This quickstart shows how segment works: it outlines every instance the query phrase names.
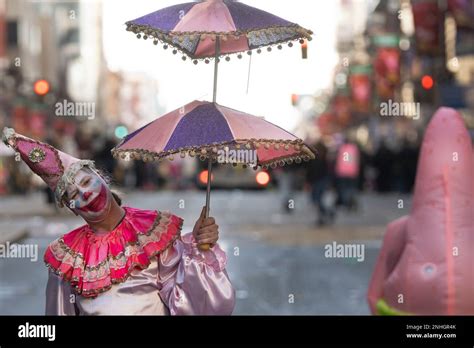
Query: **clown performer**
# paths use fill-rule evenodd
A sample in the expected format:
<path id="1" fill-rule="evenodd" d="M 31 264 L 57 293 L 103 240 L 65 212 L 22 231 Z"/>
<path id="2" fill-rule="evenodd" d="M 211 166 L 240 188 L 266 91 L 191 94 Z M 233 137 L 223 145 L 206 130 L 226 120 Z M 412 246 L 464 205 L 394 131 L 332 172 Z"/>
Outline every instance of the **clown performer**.
<path id="1" fill-rule="evenodd" d="M 155 210 L 144 210 L 121 205 L 119 196 L 110 190 L 108 180 L 104 174 L 95 168 L 93 161 L 77 159 L 46 144 L 15 133 L 12 128 L 4 128 L 2 140 L 20 155 L 22 159 L 34 172 L 40 176 L 53 191 L 59 206 L 65 206 L 85 220 L 85 224 L 50 243 L 44 255 L 44 260 L 49 269 L 49 276 L 46 290 L 46 315 L 231 315 L 235 304 L 235 292 L 225 269 L 226 255 L 217 243 L 218 237 L 218 226 L 212 217 L 206 218 L 203 210 L 191 233 L 181 236 L 182 219 L 169 213 Z M 197 247 L 201 244 L 210 244 L 212 248 L 202 251 Z"/>

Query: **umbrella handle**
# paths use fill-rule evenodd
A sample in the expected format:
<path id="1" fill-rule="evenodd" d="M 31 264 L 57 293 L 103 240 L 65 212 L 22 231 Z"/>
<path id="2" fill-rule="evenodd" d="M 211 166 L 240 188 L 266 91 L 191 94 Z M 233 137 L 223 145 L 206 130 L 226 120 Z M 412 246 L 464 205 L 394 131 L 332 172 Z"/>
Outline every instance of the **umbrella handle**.
<path id="1" fill-rule="evenodd" d="M 213 103 L 217 102 L 216 101 L 217 85 L 218 65 L 218 61 L 220 52 L 220 40 L 218 36 L 216 36 L 215 51 L 214 72 L 213 95 Z M 212 171 L 212 158 L 210 157 L 208 161 L 208 174 L 207 181 L 206 204 L 206 211 L 205 218 L 209 217 L 210 203 L 210 191 Z M 201 244 L 197 247 L 202 251 L 205 251 L 211 248 L 211 244 Z"/>
<path id="2" fill-rule="evenodd" d="M 206 203 L 205 218 L 209 218 L 210 204 L 210 195 L 212 166 L 212 159 L 210 158 L 209 157 L 208 166 L 207 188 L 206 193 Z M 202 251 L 206 251 L 210 249 L 211 245 L 207 243 L 206 244 L 202 244 L 198 245 L 198 248 Z"/>

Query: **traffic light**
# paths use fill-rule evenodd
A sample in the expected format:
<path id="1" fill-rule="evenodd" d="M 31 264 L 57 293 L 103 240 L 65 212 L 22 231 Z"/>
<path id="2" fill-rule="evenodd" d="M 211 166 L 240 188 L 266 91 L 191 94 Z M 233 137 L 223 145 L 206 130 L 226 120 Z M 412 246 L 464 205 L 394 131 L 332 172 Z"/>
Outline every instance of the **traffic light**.
<path id="1" fill-rule="evenodd" d="M 208 170 L 202 170 L 199 174 L 199 180 L 201 183 L 202 184 L 207 184 L 208 176 Z M 214 179 L 214 175 L 215 174 L 211 173 L 211 183 Z"/>
<path id="2" fill-rule="evenodd" d="M 115 136 L 119 139 L 121 139 L 128 135 L 128 128 L 126 126 L 120 125 L 115 128 L 115 133 L 114 131 Z"/>
<path id="3" fill-rule="evenodd" d="M 432 89 L 434 85 L 434 79 L 429 75 L 424 75 L 421 80 L 421 84 L 423 88 L 423 89 L 428 90 Z"/>
<path id="4" fill-rule="evenodd" d="M 263 171 L 257 173 L 255 179 L 257 183 L 261 186 L 266 186 L 270 181 L 270 176 L 267 172 Z"/>
<path id="5" fill-rule="evenodd" d="M 34 93 L 39 96 L 44 96 L 49 93 L 50 89 L 50 87 L 49 82 L 43 79 L 41 79 L 36 81 L 35 80 L 33 87 Z"/>
<path id="6" fill-rule="evenodd" d="M 422 103 L 431 103 L 431 104 L 436 102 L 435 97 L 435 81 L 431 74 L 423 74 L 416 85 L 415 90 L 415 100 Z"/>
<path id="7" fill-rule="evenodd" d="M 305 38 L 304 40 L 301 44 L 302 54 L 302 59 L 307 59 L 307 41 Z"/>
<path id="8" fill-rule="evenodd" d="M 292 94 L 291 96 L 291 100 L 292 106 L 296 106 L 298 104 L 299 96 L 296 94 Z"/>

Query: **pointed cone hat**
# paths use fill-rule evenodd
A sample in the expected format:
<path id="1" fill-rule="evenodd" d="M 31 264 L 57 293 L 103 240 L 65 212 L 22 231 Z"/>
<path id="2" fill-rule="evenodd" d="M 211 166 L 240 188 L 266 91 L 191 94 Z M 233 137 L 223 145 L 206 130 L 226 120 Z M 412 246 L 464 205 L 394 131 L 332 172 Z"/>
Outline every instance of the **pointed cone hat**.
<path id="1" fill-rule="evenodd" d="M 11 128 L 4 128 L 2 138 L 4 143 L 20 154 L 22 160 L 29 166 L 31 170 L 42 178 L 55 194 L 56 200 L 60 206 L 67 184 L 72 182 L 77 172 L 85 166 L 95 169 L 94 162 L 90 160 L 83 160 L 76 158 L 57 149 L 50 145 L 37 140 L 32 139 L 17 133 Z"/>

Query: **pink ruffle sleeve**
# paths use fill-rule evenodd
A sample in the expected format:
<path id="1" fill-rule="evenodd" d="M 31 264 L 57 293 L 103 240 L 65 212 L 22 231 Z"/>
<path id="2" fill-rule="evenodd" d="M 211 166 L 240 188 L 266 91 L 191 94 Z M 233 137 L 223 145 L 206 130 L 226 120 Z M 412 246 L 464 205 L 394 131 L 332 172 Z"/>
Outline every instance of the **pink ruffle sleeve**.
<path id="1" fill-rule="evenodd" d="M 171 315 L 231 315 L 235 305 L 235 292 L 225 269 L 227 259 L 224 251 L 217 245 L 206 251 L 199 251 L 191 232 L 176 241 L 168 248 L 159 255 L 159 272 L 158 281 L 159 293 L 162 300 L 168 307 Z"/>

